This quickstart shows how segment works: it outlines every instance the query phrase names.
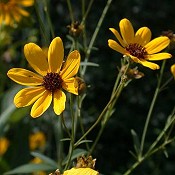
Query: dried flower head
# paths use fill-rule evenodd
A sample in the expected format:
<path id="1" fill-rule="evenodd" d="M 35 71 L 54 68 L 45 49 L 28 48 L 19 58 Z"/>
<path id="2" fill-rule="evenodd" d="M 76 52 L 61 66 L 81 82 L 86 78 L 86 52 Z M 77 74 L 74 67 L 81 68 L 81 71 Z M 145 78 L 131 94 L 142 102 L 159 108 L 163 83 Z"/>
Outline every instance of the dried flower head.
<path id="1" fill-rule="evenodd" d="M 69 34 L 74 37 L 79 37 L 82 32 L 84 28 L 83 24 L 82 26 L 77 20 L 76 22 L 74 22 L 70 25 L 67 26 L 67 27 L 69 30 Z"/>

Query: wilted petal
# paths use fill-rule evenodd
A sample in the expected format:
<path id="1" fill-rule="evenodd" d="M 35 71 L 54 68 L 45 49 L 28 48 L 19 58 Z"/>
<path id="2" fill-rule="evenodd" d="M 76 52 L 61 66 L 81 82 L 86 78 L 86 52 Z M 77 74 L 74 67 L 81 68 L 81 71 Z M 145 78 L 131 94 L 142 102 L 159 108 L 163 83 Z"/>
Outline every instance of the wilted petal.
<path id="1" fill-rule="evenodd" d="M 153 54 L 159 52 L 164 49 L 169 45 L 170 41 L 170 40 L 169 38 L 165 36 L 160 36 L 162 37 L 158 37 L 149 42 L 149 43 L 145 45 L 145 48 L 148 54 Z"/>
<path id="2" fill-rule="evenodd" d="M 124 41 L 128 44 L 133 43 L 134 35 L 134 31 L 133 27 L 131 23 L 128 19 L 125 18 L 121 20 L 119 24 L 120 30 L 122 36 Z"/>
<path id="3" fill-rule="evenodd" d="M 122 54 L 125 54 L 126 52 L 126 50 L 122 47 L 115 41 L 111 39 L 109 39 L 108 42 L 108 46 L 114 50 Z"/>
<path id="4" fill-rule="evenodd" d="M 80 64 L 80 55 L 78 51 L 76 50 L 72 52 L 68 55 L 68 56 L 66 61 L 63 67 L 61 73 L 60 71 L 60 75 L 63 80 L 63 81 L 72 77 L 76 75 L 78 71 Z"/>
<path id="5" fill-rule="evenodd" d="M 32 107 L 31 112 L 31 116 L 34 118 L 36 118 L 42 115 L 49 107 L 52 101 L 52 93 L 49 91 L 45 91 L 40 98 L 36 101 Z"/>
<path id="6" fill-rule="evenodd" d="M 24 46 L 24 53 L 26 58 L 29 63 L 33 68 L 35 71 L 44 76 L 46 75 L 48 70 L 48 66 L 47 59 L 44 53 L 41 48 L 37 45 L 33 43 L 29 43 Z"/>
<path id="7" fill-rule="evenodd" d="M 64 111 L 65 107 L 66 97 L 65 93 L 59 90 L 55 92 L 53 98 L 53 104 L 54 112 L 58 115 L 59 115 Z"/>
<path id="8" fill-rule="evenodd" d="M 28 70 L 20 68 L 14 68 L 10 69 L 7 73 L 8 77 L 17 83 L 23 85 L 30 86 L 34 86 L 41 85 L 43 80 L 44 79 L 40 76 Z"/>
<path id="9" fill-rule="evenodd" d="M 32 104 L 44 93 L 45 89 L 44 87 L 35 87 L 31 88 L 26 88 L 21 90 L 15 95 L 14 99 L 14 103 L 16 106 L 16 107 L 20 108 L 18 107 L 23 107 L 28 106 Z"/>
<path id="10" fill-rule="evenodd" d="M 168 53 L 156 53 L 158 54 L 147 55 L 145 59 L 152 60 L 150 61 L 162 60 L 167 59 L 172 57 L 172 55 Z"/>
<path id="11" fill-rule="evenodd" d="M 62 41 L 60 37 L 57 37 L 53 39 L 49 47 L 48 54 L 48 55 L 49 71 L 52 72 L 58 73 L 61 67 L 63 60 L 64 54 L 64 50 Z"/>
<path id="12" fill-rule="evenodd" d="M 65 89 L 67 91 L 76 95 L 78 95 L 78 83 L 75 78 L 69 78 L 71 79 L 67 79 L 63 82 L 62 86 L 64 90 Z"/>

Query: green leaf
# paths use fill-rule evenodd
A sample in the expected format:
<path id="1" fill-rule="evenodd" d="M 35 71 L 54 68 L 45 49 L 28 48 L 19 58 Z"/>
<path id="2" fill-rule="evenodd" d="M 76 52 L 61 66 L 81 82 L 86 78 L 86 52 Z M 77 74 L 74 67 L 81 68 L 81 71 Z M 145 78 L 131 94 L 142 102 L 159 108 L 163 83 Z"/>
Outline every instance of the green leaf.
<path id="1" fill-rule="evenodd" d="M 140 153 L 140 143 L 137 133 L 132 129 L 131 128 L 131 133 L 133 138 L 134 146 L 135 150 L 138 156 Z"/>
<path id="2" fill-rule="evenodd" d="M 58 165 L 55 161 L 48 157 L 40 153 L 36 152 L 31 152 L 31 154 L 32 156 L 40 158 L 43 162 L 53 167 L 53 169 L 57 169 L 58 167 Z"/>
<path id="3" fill-rule="evenodd" d="M 9 175 L 14 174 L 27 173 L 25 174 L 30 173 L 37 171 L 52 171 L 56 169 L 52 166 L 45 163 L 36 164 L 32 163 L 28 163 L 30 164 L 26 164 L 18 167 L 12 170 L 5 173 L 4 175 Z"/>
<path id="4" fill-rule="evenodd" d="M 80 148 L 76 149 L 73 151 L 73 153 L 71 159 L 71 161 L 74 159 L 87 153 L 87 151 L 83 149 L 78 149 Z M 63 161 L 62 165 L 65 165 L 67 163 L 68 159 L 68 157 L 66 157 Z"/>
<path id="5" fill-rule="evenodd" d="M 80 62 L 82 63 L 79 65 L 84 66 L 86 65 L 87 66 L 92 66 L 99 67 L 99 64 L 91 62 Z"/>

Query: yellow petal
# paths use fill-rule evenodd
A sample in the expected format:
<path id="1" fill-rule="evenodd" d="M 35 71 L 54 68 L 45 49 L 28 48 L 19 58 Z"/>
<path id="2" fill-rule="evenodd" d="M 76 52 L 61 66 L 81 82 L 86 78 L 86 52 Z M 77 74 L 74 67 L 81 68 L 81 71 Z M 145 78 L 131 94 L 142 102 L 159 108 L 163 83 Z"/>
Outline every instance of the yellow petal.
<path id="1" fill-rule="evenodd" d="M 40 98 L 36 101 L 32 107 L 31 112 L 31 116 L 34 118 L 36 118 L 42 115 L 49 107 L 52 101 L 52 93 L 49 91 L 45 91 Z"/>
<path id="2" fill-rule="evenodd" d="M 69 92 L 74 94 L 77 95 L 78 95 L 78 83 L 75 78 L 68 78 L 70 79 L 66 79 L 62 84 L 62 88 Z"/>
<path id="3" fill-rule="evenodd" d="M 48 54 L 48 55 L 49 71 L 52 72 L 58 73 L 60 70 L 63 60 L 64 54 L 64 50 L 62 41 L 60 37 L 57 37 L 53 39 L 49 47 Z"/>
<path id="4" fill-rule="evenodd" d="M 14 102 L 15 106 L 19 108 L 19 107 L 23 107 L 28 106 L 32 104 L 44 93 L 45 89 L 46 88 L 39 86 L 41 87 L 25 88 L 21 90 L 16 94 L 14 98 Z"/>
<path id="5" fill-rule="evenodd" d="M 78 71 L 80 64 L 80 55 L 78 51 L 76 50 L 74 51 L 73 51 L 69 54 L 65 63 L 63 67 L 61 73 L 60 71 L 60 75 L 63 80 L 63 81 L 72 77 L 76 75 Z"/>
<path id="6" fill-rule="evenodd" d="M 21 20 L 21 16 L 18 11 L 18 10 L 19 9 L 14 7 L 13 11 L 12 11 L 14 19 L 15 19 L 15 21 L 19 22 Z"/>
<path id="7" fill-rule="evenodd" d="M 172 55 L 168 53 L 156 53 L 158 54 L 148 55 L 147 54 L 146 59 L 153 61 L 160 60 L 167 59 L 172 57 Z"/>
<path id="8" fill-rule="evenodd" d="M 136 33 L 135 36 L 134 43 L 137 43 L 141 45 L 141 46 L 145 46 L 151 39 L 151 33 L 150 29 L 146 27 L 144 27 L 140 28 Z"/>
<path id="9" fill-rule="evenodd" d="M 10 24 L 13 20 L 10 15 L 10 12 L 9 14 L 6 10 L 4 16 L 5 19 L 4 20 L 6 25 L 10 25 Z"/>
<path id="10" fill-rule="evenodd" d="M 159 65 L 158 65 L 154 63 L 143 60 L 139 62 L 141 64 L 146 67 L 151 68 L 149 69 L 155 70 L 160 68 Z"/>
<path id="11" fill-rule="evenodd" d="M 162 37 L 158 37 L 149 42 L 149 43 L 145 45 L 145 48 L 148 54 L 153 54 L 159 52 L 164 49 L 169 45 L 170 41 L 170 40 L 169 38 L 165 36 L 160 36 Z"/>
<path id="12" fill-rule="evenodd" d="M 25 69 L 17 68 L 14 68 L 10 69 L 7 73 L 8 77 L 17 83 L 23 85 L 30 86 L 34 86 L 41 85 L 43 81 L 43 78 L 40 76 L 32 72 Z"/>
<path id="13" fill-rule="evenodd" d="M 73 168 L 69 170 L 67 170 L 62 174 L 65 175 L 99 175 L 99 172 L 96 171 L 90 168 Z"/>
<path id="14" fill-rule="evenodd" d="M 116 30 L 113 28 L 109 28 L 110 31 L 111 29 L 111 31 L 115 36 L 123 47 L 127 46 L 126 45 L 126 43 L 124 43 L 124 42 L 117 30 Z"/>
<path id="15" fill-rule="evenodd" d="M 47 59 L 41 48 L 37 45 L 33 43 L 29 43 L 24 46 L 24 53 L 26 58 L 29 63 L 33 68 L 35 71 L 44 76 L 46 75 L 48 70 L 48 66 Z"/>
<path id="16" fill-rule="evenodd" d="M 18 0 L 18 4 L 26 7 L 31 6 L 34 4 L 34 0 Z"/>
<path id="17" fill-rule="evenodd" d="M 134 31 L 133 27 L 131 23 L 128 19 L 125 18 L 121 20 L 119 24 L 120 30 L 122 36 L 124 41 L 128 44 L 133 43 L 134 35 Z"/>
<path id="18" fill-rule="evenodd" d="M 17 8 L 17 12 L 22 15 L 25 16 L 29 16 L 29 13 L 27 11 L 20 8 Z"/>
<path id="19" fill-rule="evenodd" d="M 59 90 L 55 92 L 54 95 L 53 100 L 53 104 L 54 112 L 58 115 L 59 115 L 64 111 L 65 107 L 66 97 L 65 93 Z"/>
<path id="20" fill-rule="evenodd" d="M 122 54 L 125 54 L 126 52 L 126 50 L 122 47 L 115 41 L 111 39 L 109 39 L 108 42 L 108 46 L 114 50 Z"/>
<path id="21" fill-rule="evenodd" d="M 175 64 L 171 66 L 171 71 L 175 79 Z"/>

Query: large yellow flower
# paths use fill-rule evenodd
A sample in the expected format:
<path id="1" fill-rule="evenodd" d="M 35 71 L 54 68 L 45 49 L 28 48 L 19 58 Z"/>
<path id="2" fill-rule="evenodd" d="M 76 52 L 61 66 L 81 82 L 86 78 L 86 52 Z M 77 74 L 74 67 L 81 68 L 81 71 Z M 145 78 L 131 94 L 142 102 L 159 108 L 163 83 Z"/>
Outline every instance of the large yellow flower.
<path id="1" fill-rule="evenodd" d="M 171 67 L 171 71 L 175 79 L 175 65 L 174 63 Z"/>
<path id="2" fill-rule="evenodd" d="M 154 70 L 159 69 L 159 65 L 156 64 L 149 61 L 153 61 L 167 59 L 172 57 L 171 54 L 167 53 L 157 53 L 164 49 L 168 46 L 170 42 L 169 38 L 165 36 L 161 36 L 151 40 L 151 33 L 150 29 L 146 27 L 142 27 L 135 33 L 132 25 L 128 19 L 125 18 L 121 20 L 119 24 L 121 36 L 118 31 L 113 28 L 110 28 L 111 31 L 115 36 L 117 38 L 118 42 L 115 41 L 111 39 L 108 40 L 108 43 L 109 47 L 116 51 L 128 56 L 135 62 L 143 65 L 144 66 Z"/>
<path id="3" fill-rule="evenodd" d="M 18 22 L 20 21 L 22 16 L 29 16 L 29 13 L 21 7 L 28 7 L 33 5 L 34 4 L 34 0 L 0 0 L 0 25 L 3 24 L 8 25 L 12 25 L 14 21 Z"/>
<path id="4" fill-rule="evenodd" d="M 80 53 L 76 50 L 70 53 L 67 58 L 66 62 L 63 64 L 64 51 L 63 44 L 61 38 L 57 37 L 53 39 L 49 47 L 48 54 L 48 58 L 45 54 L 41 48 L 37 45 L 33 43 L 26 44 L 24 47 L 24 53 L 27 60 L 31 66 L 38 74 L 28 70 L 20 68 L 13 68 L 8 71 L 7 75 L 14 81 L 19 84 L 33 87 L 28 87 L 19 91 L 14 98 L 14 102 L 17 107 L 24 107 L 33 104 L 31 111 L 31 116 L 35 118 L 43 114 L 49 107 L 53 99 L 53 107 L 55 114 L 59 115 L 63 112 L 65 108 L 66 96 L 62 89 L 63 89 L 78 96 L 78 84 L 75 77 L 73 77 L 77 74 L 80 64 Z"/>

